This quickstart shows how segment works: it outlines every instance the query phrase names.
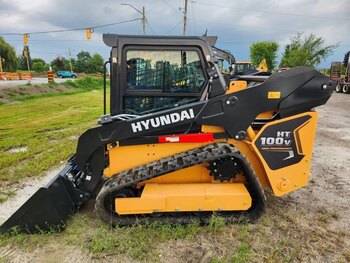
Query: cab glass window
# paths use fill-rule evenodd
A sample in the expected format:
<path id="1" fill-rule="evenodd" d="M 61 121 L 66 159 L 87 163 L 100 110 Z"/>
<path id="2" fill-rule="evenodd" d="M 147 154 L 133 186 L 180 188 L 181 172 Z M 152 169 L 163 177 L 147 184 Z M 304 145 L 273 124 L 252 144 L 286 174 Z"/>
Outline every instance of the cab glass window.
<path id="1" fill-rule="evenodd" d="M 202 87 L 205 81 L 204 73 L 203 70 L 198 52 L 193 50 L 188 51 L 176 50 L 128 50 L 126 55 L 127 65 L 127 85 L 126 90 L 153 90 L 165 93 L 200 93 Z"/>

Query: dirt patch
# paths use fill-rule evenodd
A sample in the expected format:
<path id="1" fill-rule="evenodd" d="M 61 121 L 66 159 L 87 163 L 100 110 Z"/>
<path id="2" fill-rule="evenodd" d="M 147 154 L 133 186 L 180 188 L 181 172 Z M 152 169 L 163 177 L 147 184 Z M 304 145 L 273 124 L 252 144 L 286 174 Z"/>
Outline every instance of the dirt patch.
<path id="1" fill-rule="evenodd" d="M 21 250 L 17 250 L 10 247 L 3 248 L 1 252 L 2 257 L 4 258 L 4 262 L 21 263 L 27 263 L 33 262 L 44 263 L 48 262 L 55 263 L 60 263 L 77 262 L 75 263 L 85 262 L 87 263 L 94 262 L 89 254 L 85 253 L 78 248 L 71 247 L 67 246 L 60 246 L 60 250 L 57 250 L 57 246 L 54 244 L 50 244 L 43 247 L 37 248 L 32 251 L 28 252 Z"/>
<path id="2" fill-rule="evenodd" d="M 9 153 L 13 153 L 26 152 L 28 149 L 28 147 L 26 146 L 22 147 L 20 147 L 12 148 L 8 150 Z"/>
<path id="3" fill-rule="evenodd" d="M 20 96 L 27 96 L 40 94 L 44 93 L 59 92 L 63 92 L 68 90 L 71 89 L 63 85 L 51 85 L 53 86 L 45 85 L 24 85 L 22 86 L 4 88 L 0 89 L 0 100 L 4 103 L 6 103 L 11 102 L 12 98 L 14 98 Z"/>

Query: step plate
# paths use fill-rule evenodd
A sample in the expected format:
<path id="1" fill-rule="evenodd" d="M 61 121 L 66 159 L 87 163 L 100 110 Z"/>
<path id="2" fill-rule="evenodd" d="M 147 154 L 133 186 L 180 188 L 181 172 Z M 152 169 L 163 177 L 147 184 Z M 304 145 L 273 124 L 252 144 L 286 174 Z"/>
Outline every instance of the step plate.
<path id="1" fill-rule="evenodd" d="M 142 193 L 141 197 L 123 198 L 116 198 L 115 201 L 116 212 L 121 215 L 126 214 L 144 214 L 156 212 L 178 212 L 201 211 L 223 211 L 246 210 L 250 208 L 252 201 L 249 193 L 244 185 L 240 183 L 194 183 L 192 184 L 146 184 Z"/>

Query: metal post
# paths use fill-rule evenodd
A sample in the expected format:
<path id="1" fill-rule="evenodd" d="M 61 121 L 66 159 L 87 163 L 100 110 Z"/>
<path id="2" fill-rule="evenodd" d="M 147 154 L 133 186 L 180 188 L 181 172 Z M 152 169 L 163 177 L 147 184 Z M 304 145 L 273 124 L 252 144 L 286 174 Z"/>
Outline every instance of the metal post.
<path id="1" fill-rule="evenodd" d="M 2 57 L 0 55 L 0 74 L 2 77 L 3 73 L 2 61 Z"/>
<path id="2" fill-rule="evenodd" d="M 143 5 L 142 12 L 142 17 L 143 31 L 144 36 L 146 33 L 146 19 L 145 12 L 145 8 Z"/>
<path id="3" fill-rule="evenodd" d="M 147 19 L 146 21 L 145 11 L 145 7 L 143 5 L 142 12 L 130 4 L 127 4 L 123 3 L 120 5 L 129 6 L 135 10 L 139 13 L 140 13 L 142 17 L 141 20 L 143 29 L 143 33 L 145 36 L 146 32 L 146 23 Z"/>
<path id="4" fill-rule="evenodd" d="M 184 16 L 184 22 L 183 33 L 184 37 L 186 35 L 187 19 L 187 12 L 188 0 L 185 0 Z"/>
<path id="5" fill-rule="evenodd" d="M 72 68 L 71 55 L 71 51 L 69 47 L 69 56 L 70 68 L 71 74 L 73 72 Z"/>
<path id="6" fill-rule="evenodd" d="M 29 53 L 27 48 L 27 54 L 26 59 L 28 71 L 29 75 L 30 73 L 30 68 L 29 57 Z"/>

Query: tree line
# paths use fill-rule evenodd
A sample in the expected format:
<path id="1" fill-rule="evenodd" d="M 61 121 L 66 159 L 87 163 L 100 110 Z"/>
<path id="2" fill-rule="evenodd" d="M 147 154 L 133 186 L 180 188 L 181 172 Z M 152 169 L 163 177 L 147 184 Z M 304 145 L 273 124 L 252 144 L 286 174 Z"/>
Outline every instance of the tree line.
<path id="1" fill-rule="evenodd" d="M 306 35 L 302 32 L 290 38 L 289 43 L 285 45 L 281 60 L 279 64 L 279 68 L 287 67 L 292 68 L 298 66 L 303 66 L 316 67 L 330 55 L 334 52 L 338 45 L 324 45 L 325 40 L 324 39 L 313 34 Z M 279 44 L 275 41 L 261 41 L 253 43 L 250 47 L 250 57 L 253 65 L 258 65 L 265 57 L 269 70 L 274 70 L 277 66 L 277 52 L 279 48 Z"/>
<path id="2" fill-rule="evenodd" d="M 29 48 L 27 48 L 27 54 L 31 70 L 39 72 L 43 72 L 48 70 L 50 66 L 53 71 L 65 70 L 69 71 L 73 71 L 79 73 L 94 73 L 103 72 L 103 67 L 104 61 L 101 55 L 95 53 L 91 55 L 88 51 L 82 51 L 77 54 L 76 58 L 66 58 L 62 56 L 57 57 L 47 64 L 43 59 L 39 58 L 31 58 Z M 27 70 L 27 59 L 23 54 L 19 56 L 19 65 L 18 69 L 23 70 Z"/>
<path id="3" fill-rule="evenodd" d="M 31 69 L 40 72 L 47 71 L 50 65 L 54 71 L 61 70 L 72 70 L 78 73 L 82 72 L 87 73 L 92 73 L 103 72 L 103 60 L 102 56 L 96 53 L 92 54 L 86 51 L 82 51 L 77 54 L 76 58 L 57 57 L 48 64 L 42 58 L 31 58 L 29 47 L 25 46 L 21 55 L 17 58 L 14 48 L 10 45 L 0 36 L 0 56 L 6 60 L 3 66 L 5 71 L 27 70 L 27 59 L 24 55 L 28 56 L 28 61 Z M 305 66 L 316 67 L 331 54 L 332 54 L 337 47 L 337 45 L 324 46 L 324 39 L 313 34 L 306 35 L 303 33 L 299 33 L 291 37 L 288 43 L 284 47 L 284 51 L 278 67 L 288 67 Z M 252 64 L 257 66 L 265 57 L 269 70 L 274 70 L 277 66 L 277 52 L 279 48 L 278 42 L 274 41 L 261 41 L 250 44 L 250 56 Z"/>
<path id="4" fill-rule="evenodd" d="M 77 73 L 102 73 L 104 61 L 102 56 L 97 53 L 90 54 L 88 51 L 82 51 L 78 53 L 76 57 L 70 59 L 62 56 L 57 57 L 47 64 L 43 58 L 32 58 L 31 56 L 29 47 L 25 46 L 21 54 L 17 56 L 14 48 L 9 44 L 0 36 L 0 55 L 5 61 L 3 64 L 3 71 L 14 72 L 18 70 L 28 70 L 27 60 L 27 56 L 30 69 L 37 72 L 43 72 L 48 71 L 49 67 L 51 67 L 53 71 L 64 70 L 73 71 Z"/>

